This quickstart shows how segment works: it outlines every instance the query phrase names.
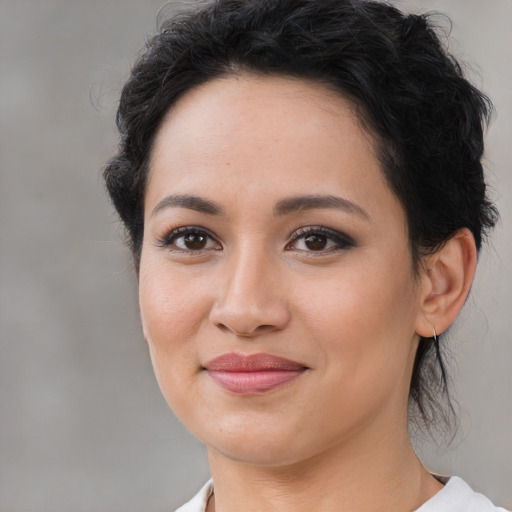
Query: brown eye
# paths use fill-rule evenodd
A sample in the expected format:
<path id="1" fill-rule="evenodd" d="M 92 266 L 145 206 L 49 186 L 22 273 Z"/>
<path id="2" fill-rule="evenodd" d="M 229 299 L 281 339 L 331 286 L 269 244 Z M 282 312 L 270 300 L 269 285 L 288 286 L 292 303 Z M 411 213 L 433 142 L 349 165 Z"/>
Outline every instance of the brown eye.
<path id="1" fill-rule="evenodd" d="M 205 248 L 209 239 L 206 235 L 199 233 L 190 233 L 184 237 L 183 242 L 186 248 L 192 250 L 200 250 Z"/>
<path id="2" fill-rule="evenodd" d="M 191 227 L 183 227 L 175 230 L 162 240 L 161 245 L 172 251 L 188 252 L 191 253 L 204 251 L 213 249 L 218 251 L 222 248 L 210 233 L 199 228 Z"/>
<path id="3" fill-rule="evenodd" d="M 313 234 L 315 235 L 310 235 L 305 238 L 304 241 L 305 246 L 310 250 L 314 251 L 318 251 L 322 250 L 326 248 L 328 239 L 325 235 Z"/>
<path id="4" fill-rule="evenodd" d="M 321 226 L 310 226 L 298 229 L 286 247 L 287 250 L 294 250 L 307 253 L 331 254 L 340 251 L 344 251 L 356 245 L 352 238 L 345 234 L 329 228 Z"/>

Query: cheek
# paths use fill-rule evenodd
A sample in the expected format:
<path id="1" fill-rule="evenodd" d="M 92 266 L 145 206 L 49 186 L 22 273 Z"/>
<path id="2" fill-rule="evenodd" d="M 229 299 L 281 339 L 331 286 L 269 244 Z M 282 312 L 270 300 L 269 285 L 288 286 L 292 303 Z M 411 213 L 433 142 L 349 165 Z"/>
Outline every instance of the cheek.
<path id="1" fill-rule="evenodd" d="M 339 272 L 339 278 L 317 281 L 314 288 L 308 288 L 307 298 L 300 306 L 309 330 L 314 333 L 317 343 L 325 355 L 325 363 L 329 366 L 330 377 L 334 380 L 344 375 L 354 391 L 372 386 L 380 378 L 391 381 L 408 369 L 411 345 L 413 339 L 416 314 L 416 297 L 410 273 L 393 271 L 394 263 L 390 263 L 387 268 L 381 263 L 360 269 L 354 266 L 348 272 Z"/>
<path id="2" fill-rule="evenodd" d="M 183 273 L 173 271 L 172 267 L 161 261 L 152 262 L 148 257 L 146 262 L 142 259 L 139 280 L 139 303 L 144 330 L 148 342 L 155 345 L 168 345 L 183 344 L 197 328 L 203 317 L 209 303 L 208 294 L 200 282 L 192 281 Z"/>
<path id="3" fill-rule="evenodd" d="M 334 280 L 332 275 L 320 280 L 316 280 L 313 287 L 309 286 L 298 293 L 301 309 L 314 323 L 319 334 L 329 335 L 326 339 L 337 333 L 342 337 L 350 335 L 350 338 L 368 336 L 368 342 L 381 335 L 386 338 L 394 337 L 392 330 L 398 329 L 410 331 L 413 323 L 408 321 L 414 316 L 414 294 L 409 280 L 397 278 L 389 279 L 384 269 L 370 272 L 368 268 L 344 273 Z"/>
<path id="4" fill-rule="evenodd" d="M 200 364 L 198 357 L 196 334 L 207 313 L 209 306 L 208 296 L 198 283 L 192 286 L 188 280 L 179 274 L 168 270 L 165 265 L 160 262 L 152 267 L 148 262 L 141 266 L 139 281 L 139 301 L 142 323 L 156 377 L 164 395 L 172 407 L 178 391 L 184 387 L 197 372 Z"/>

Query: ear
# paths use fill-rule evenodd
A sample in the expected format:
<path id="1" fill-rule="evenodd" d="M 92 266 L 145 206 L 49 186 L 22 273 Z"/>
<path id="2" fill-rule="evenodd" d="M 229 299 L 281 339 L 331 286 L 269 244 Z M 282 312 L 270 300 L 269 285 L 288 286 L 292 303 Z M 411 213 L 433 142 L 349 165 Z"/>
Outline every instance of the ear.
<path id="1" fill-rule="evenodd" d="M 466 227 L 458 231 L 439 251 L 425 258 L 420 287 L 420 311 L 416 323 L 416 333 L 423 337 L 432 337 L 434 328 L 438 335 L 448 328 L 462 308 L 469 292 L 475 274 L 477 261 L 477 252 L 473 235 Z"/>

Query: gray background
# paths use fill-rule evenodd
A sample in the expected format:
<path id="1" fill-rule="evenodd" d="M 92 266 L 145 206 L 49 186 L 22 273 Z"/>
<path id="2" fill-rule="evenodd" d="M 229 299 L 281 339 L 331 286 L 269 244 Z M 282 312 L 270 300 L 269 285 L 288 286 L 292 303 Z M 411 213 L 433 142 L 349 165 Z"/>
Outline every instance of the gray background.
<path id="1" fill-rule="evenodd" d="M 156 25 L 156 14 L 163 0 L 0 0 L 0 315 L 0 510 L 4 512 L 102 512 L 169 511 L 194 493 L 209 475 L 203 448 L 190 437 L 168 409 L 155 383 L 137 319 L 136 290 L 129 255 L 119 239 L 120 228 L 103 192 L 99 171 L 117 144 L 113 118 L 117 95 L 137 52 Z M 450 50 L 472 64 L 474 81 L 493 97 L 498 111 L 487 137 L 489 176 L 503 218 L 482 258 L 473 293 L 449 341 L 456 360 L 453 369 L 457 396 L 461 410 L 461 429 L 449 448 L 429 443 L 421 448 L 425 462 L 436 471 L 458 474 L 498 502 L 512 508 L 512 242 L 512 187 L 510 170 L 512 137 L 511 0 L 401 1 L 407 8 L 447 12 L 454 21 Z"/>

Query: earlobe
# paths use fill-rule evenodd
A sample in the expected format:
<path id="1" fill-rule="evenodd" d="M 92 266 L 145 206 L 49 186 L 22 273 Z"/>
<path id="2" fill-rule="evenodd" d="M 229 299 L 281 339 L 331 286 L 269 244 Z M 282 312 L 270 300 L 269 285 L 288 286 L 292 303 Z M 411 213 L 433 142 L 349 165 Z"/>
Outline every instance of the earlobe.
<path id="1" fill-rule="evenodd" d="M 476 269 L 477 257 L 476 247 L 473 235 L 467 228 L 463 228 L 453 236 L 434 254 L 426 257 L 426 267 L 423 271 L 422 282 L 421 310 L 417 320 L 416 331 L 421 337 L 433 337 L 433 329 L 439 334 L 446 330 L 454 320 L 464 304 L 470 289 Z"/>

